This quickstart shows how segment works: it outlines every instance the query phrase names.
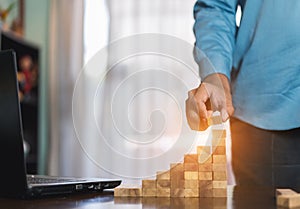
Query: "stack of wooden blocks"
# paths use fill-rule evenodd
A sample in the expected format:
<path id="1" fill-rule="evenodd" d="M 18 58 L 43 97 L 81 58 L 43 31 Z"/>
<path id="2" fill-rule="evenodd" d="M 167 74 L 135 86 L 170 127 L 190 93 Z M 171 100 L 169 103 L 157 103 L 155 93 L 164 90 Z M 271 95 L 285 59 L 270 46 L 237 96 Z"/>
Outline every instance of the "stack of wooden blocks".
<path id="1" fill-rule="evenodd" d="M 197 154 L 188 154 L 184 156 L 184 163 L 174 163 L 170 165 L 170 170 L 157 172 L 156 179 L 148 179 L 142 180 L 142 188 L 134 187 L 119 187 L 115 188 L 114 193 L 115 196 L 131 196 L 135 197 L 139 196 L 146 197 L 227 197 L 227 172 L 226 149 L 226 129 L 212 129 L 212 146 L 197 146 Z M 221 123 L 220 117 L 214 117 L 209 121 L 209 125 Z"/>

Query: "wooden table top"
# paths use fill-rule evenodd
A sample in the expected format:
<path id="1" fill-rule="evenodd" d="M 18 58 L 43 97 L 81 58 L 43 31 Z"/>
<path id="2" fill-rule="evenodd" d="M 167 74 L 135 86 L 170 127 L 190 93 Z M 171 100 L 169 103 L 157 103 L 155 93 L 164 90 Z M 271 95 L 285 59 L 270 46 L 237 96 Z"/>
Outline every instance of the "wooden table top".
<path id="1" fill-rule="evenodd" d="M 126 198 L 122 197 L 114 198 L 112 191 L 106 191 L 100 194 L 81 194 L 64 197 L 54 197 L 32 200 L 20 200 L 16 199 L 0 198 L 0 209 L 35 209 L 39 208 L 48 209 L 52 208 L 67 209 L 79 208 L 86 209 L 91 209 L 95 208 L 100 209 L 104 208 L 115 209 L 121 209 L 125 208 L 134 209 L 186 209 L 199 209 L 197 208 L 209 209 L 273 209 L 277 208 L 274 193 L 275 193 L 274 189 L 266 188 L 242 188 L 232 187 L 228 186 L 228 198 Z"/>

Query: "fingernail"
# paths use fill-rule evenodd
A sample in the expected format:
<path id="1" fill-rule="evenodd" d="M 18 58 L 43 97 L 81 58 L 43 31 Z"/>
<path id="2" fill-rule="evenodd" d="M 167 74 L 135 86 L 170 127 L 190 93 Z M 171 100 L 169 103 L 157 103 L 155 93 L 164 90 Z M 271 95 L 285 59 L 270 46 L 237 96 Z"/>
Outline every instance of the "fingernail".
<path id="1" fill-rule="evenodd" d="M 229 117 L 229 116 L 227 112 L 228 111 L 222 111 L 222 119 L 224 123 Z"/>

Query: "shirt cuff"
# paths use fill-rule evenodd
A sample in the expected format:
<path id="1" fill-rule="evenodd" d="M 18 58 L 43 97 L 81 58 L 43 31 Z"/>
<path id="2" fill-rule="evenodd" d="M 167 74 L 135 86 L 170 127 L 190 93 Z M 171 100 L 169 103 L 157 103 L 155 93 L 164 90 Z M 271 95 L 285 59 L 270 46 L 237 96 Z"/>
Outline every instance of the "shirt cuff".
<path id="1" fill-rule="evenodd" d="M 205 53 L 201 52 L 199 53 L 195 52 L 196 60 L 197 63 L 199 67 L 199 73 L 201 80 L 201 81 L 205 79 L 208 76 L 215 73 L 220 73 L 225 75 L 230 81 L 230 74 L 232 66 L 232 64 L 226 57 L 219 55 L 215 55 L 211 58 L 208 57 L 203 54 Z"/>

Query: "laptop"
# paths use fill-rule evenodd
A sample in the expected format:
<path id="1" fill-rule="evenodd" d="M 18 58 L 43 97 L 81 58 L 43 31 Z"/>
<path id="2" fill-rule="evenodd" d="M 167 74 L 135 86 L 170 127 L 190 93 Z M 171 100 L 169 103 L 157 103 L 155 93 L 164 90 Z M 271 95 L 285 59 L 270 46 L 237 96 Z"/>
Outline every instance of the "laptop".
<path id="1" fill-rule="evenodd" d="M 0 164 L 1 168 L 0 177 L 0 197 L 33 198 L 54 195 L 63 195 L 76 193 L 97 192 L 101 192 L 105 189 L 111 189 L 121 184 L 121 180 L 116 179 L 88 178 L 51 177 L 49 176 L 31 175 L 26 174 L 26 168 L 24 152 L 22 122 L 19 98 L 18 93 L 17 68 L 16 61 L 16 53 L 12 50 L 7 50 L 3 51 L 0 51 Z"/>

